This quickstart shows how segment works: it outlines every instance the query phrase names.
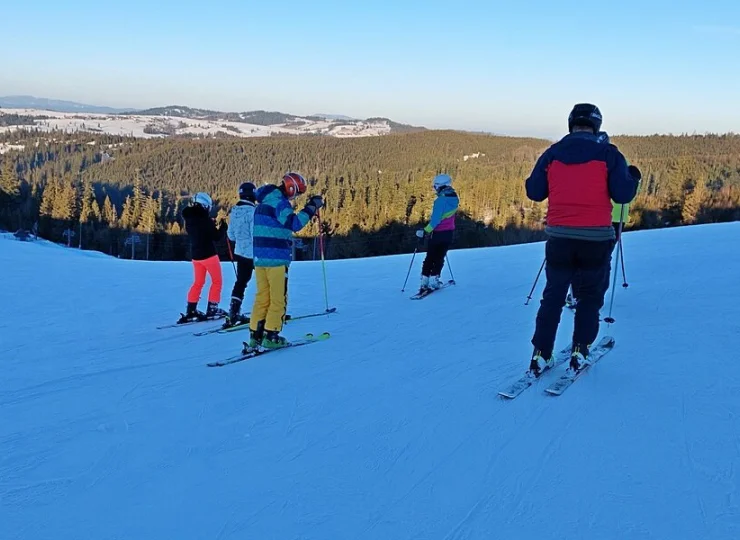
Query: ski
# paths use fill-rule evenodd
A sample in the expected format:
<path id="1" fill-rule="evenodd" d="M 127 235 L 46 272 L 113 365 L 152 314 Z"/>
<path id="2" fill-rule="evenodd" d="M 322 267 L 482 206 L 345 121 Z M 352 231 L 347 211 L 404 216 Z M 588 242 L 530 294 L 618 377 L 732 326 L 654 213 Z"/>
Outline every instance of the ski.
<path id="1" fill-rule="evenodd" d="M 536 377 L 528 370 L 518 379 L 504 389 L 499 391 L 498 394 L 506 398 L 513 399 L 530 387 L 546 373 L 561 365 L 570 359 L 570 355 L 572 348 L 571 343 L 555 355 L 554 362 L 552 366 L 544 368 L 539 377 Z"/>
<path id="2" fill-rule="evenodd" d="M 432 289 L 428 288 L 421 290 L 412 296 L 409 299 L 416 300 L 425 298 L 435 292 L 455 284 L 454 280 L 450 280 L 440 285 L 437 289 Z"/>
<path id="3" fill-rule="evenodd" d="M 165 329 L 179 327 L 187 326 L 195 324 L 199 324 L 205 322 L 213 322 L 225 318 L 225 315 L 218 315 L 214 317 L 209 317 L 204 319 L 194 320 L 183 322 L 177 322 L 172 324 L 157 326 L 156 329 Z M 184 313 L 180 315 L 184 317 Z"/>
<path id="4" fill-rule="evenodd" d="M 513 399 L 540 380 L 544 374 L 569 361 L 572 348 L 572 344 L 569 344 L 558 353 L 555 356 L 554 364 L 550 367 L 545 367 L 539 377 L 535 377 L 529 370 L 521 377 L 506 388 L 497 393 L 506 398 Z M 613 343 L 613 338 L 606 336 L 601 339 L 596 346 L 592 348 L 592 351 L 596 351 Z"/>
<path id="5" fill-rule="evenodd" d="M 288 324 L 293 321 L 314 317 L 322 316 L 336 312 L 336 308 L 330 308 L 330 309 L 320 313 L 313 313 L 304 315 L 296 316 L 286 316 L 285 323 Z M 235 325 L 231 327 L 221 327 L 215 330 L 216 334 L 217 333 L 223 334 L 250 328 L 248 323 L 242 324 Z"/>
<path id="6" fill-rule="evenodd" d="M 246 320 L 237 324 L 230 326 L 224 326 L 223 324 L 213 328 L 199 332 L 192 333 L 195 336 L 203 336 L 215 333 L 222 333 L 230 331 L 240 330 L 244 328 L 244 327 L 248 328 L 250 323 L 249 317 L 246 317 Z"/>
<path id="7" fill-rule="evenodd" d="M 275 349 L 262 349 L 251 352 L 239 354 L 220 361 L 211 362 L 206 364 L 209 367 L 220 367 L 232 364 L 267 354 L 273 352 L 324 341 L 329 339 L 330 335 L 327 331 L 316 336 L 310 333 L 306 334 L 303 338 L 291 341 L 285 346 Z"/>
<path id="8" fill-rule="evenodd" d="M 545 391 L 548 394 L 559 396 L 569 387 L 585 372 L 596 363 L 604 356 L 613 349 L 615 342 L 614 338 L 610 336 L 605 336 L 596 346 L 590 349 L 588 357 L 588 361 L 579 371 L 575 372 L 568 367 L 565 373 L 553 382 Z"/>

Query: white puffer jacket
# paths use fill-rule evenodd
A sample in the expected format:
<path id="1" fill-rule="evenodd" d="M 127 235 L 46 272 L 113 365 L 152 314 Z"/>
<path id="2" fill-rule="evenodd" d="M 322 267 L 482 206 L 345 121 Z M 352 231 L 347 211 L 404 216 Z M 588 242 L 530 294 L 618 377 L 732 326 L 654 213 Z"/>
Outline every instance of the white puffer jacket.
<path id="1" fill-rule="evenodd" d="M 230 211 L 230 218 L 227 233 L 229 239 L 236 242 L 234 253 L 245 258 L 253 259 L 253 226 L 254 220 L 255 204 L 249 201 L 240 200 Z"/>

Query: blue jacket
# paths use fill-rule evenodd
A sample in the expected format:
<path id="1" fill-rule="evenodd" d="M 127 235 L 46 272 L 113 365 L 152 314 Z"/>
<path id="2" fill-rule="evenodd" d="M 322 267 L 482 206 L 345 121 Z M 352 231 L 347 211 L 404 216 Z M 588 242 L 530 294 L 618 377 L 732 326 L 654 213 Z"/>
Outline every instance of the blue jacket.
<path id="1" fill-rule="evenodd" d="M 267 185 L 259 188 L 255 193 L 257 204 L 254 215 L 253 241 L 254 263 L 255 267 L 266 267 L 289 266 L 292 260 L 292 237 L 294 232 L 298 232 L 308 224 L 315 212 L 314 206 L 308 206 L 299 212 L 294 213 L 289 201 L 277 185 Z"/>
<path id="2" fill-rule="evenodd" d="M 426 233 L 447 231 L 451 231 L 455 229 L 455 215 L 459 206 L 459 197 L 451 186 L 444 186 L 438 193 L 433 208 L 429 223 L 424 229 Z"/>

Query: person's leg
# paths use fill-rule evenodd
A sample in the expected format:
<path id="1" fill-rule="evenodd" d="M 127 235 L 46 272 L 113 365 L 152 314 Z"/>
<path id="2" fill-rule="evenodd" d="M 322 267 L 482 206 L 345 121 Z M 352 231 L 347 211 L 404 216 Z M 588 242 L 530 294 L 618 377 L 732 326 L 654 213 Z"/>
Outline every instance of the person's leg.
<path id="1" fill-rule="evenodd" d="M 288 266 L 280 266 L 268 269 L 268 279 L 270 283 L 270 306 L 267 313 L 267 318 L 265 326 L 265 334 L 262 345 L 267 348 L 277 348 L 287 345 L 287 340 L 279 334 L 284 324 L 287 304 L 288 278 Z"/>
<path id="2" fill-rule="evenodd" d="M 429 287 L 434 288 L 439 287 L 439 276 L 441 272 L 445 251 L 445 242 L 432 237 L 429 241 L 427 248 L 427 253 L 422 270 L 423 280 L 426 278 Z"/>
<path id="3" fill-rule="evenodd" d="M 211 284 L 209 290 L 208 298 L 209 304 L 217 304 L 220 302 L 223 284 L 221 266 L 218 255 L 215 255 L 203 261 L 203 262 L 208 273 L 211 279 Z"/>
<path id="4" fill-rule="evenodd" d="M 238 255 L 235 256 L 237 268 L 237 276 L 236 281 L 232 289 L 232 293 L 230 306 L 229 319 L 233 322 L 238 318 L 243 300 L 245 290 L 253 272 L 253 259 L 244 258 Z"/>
<path id="5" fill-rule="evenodd" d="M 443 240 L 445 241 L 440 241 L 431 275 L 439 280 L 444 266 L 445 258 L 450 247 L 451 242 L 447 240 Z"/>
<path id="6" fill-rule="evenodd" d="M 287 304 L 288 274 L 288 270 L 287 266 L 268 268 L 268 278 L 270 286 L 270 301 L 265 328 L 266 332 L 275 332 L 279 333 L 282 329 L 284 322 Z"/>
<path id="7" fill-rule="evenodd" d="M 603 307 L 605 295 L 604 283 L 609 281 L 610 267 L 610 258 L 613 247 L 613 240 L 596 242 L 578 241 L 575 256 L 579 275 L 578 292 L 578 302 L 575 315 L 573 338 L 573 344 L 586 349 L 596 340 L 599 328 L 599 311 Z"/>
<path id="8" fill-rule="evenodd" d="M 270 284 L 268 278 L 268 272 L 269 268 L 261 267 L 257 267 L 255 270 L 256 283 L 257 287 L 254 301 L 250 319 L 250 329 L 255 332 L 264 328 L 265 321 L 270 305 Z"/>
<path id="9" fill-rule="evenodd" d="M 194 279 L 187 296 L 188 308 L 189 311 L 195 312 L 203 288 L 205 283 L 206 273 L 206 268 L 202 261 L 198 260 L 193 260 L 192 262 L 194 275 Z"/>
<path id="10" fill-rule="evenodd" d="M 560 238 L 549 238 L 546 245 L 546 264 L 545 268 L 546 284 L 536 319 L 536 327 L 531 343 L 539 351 L 544 359 L 549 359 L 553 352 L 556 335 L 565 301 L 567 292 L 575 271 L 572 253 L 572 240 Z"/>

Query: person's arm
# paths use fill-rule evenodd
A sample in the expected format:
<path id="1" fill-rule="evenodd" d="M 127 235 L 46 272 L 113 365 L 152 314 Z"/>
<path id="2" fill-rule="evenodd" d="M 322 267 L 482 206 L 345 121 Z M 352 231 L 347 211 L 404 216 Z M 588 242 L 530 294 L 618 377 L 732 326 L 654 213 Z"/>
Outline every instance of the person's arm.
<path id="1" fill-rule="evenodd" d="M 277 220 L 285 227 L 295 232 L 297 232 L 304 228 L 315 214 L 316 210 L 315 206 L 308 204 L 298 213 L 294 213 L 290 205 L 287 201 L 283 201 L 277 205 L 276 212 Z"/>
<path id="2" fill-rule="evenodd" d="M 638 168 L 633 165 L 628 166 L 625 158 L 616 147 L 612 146 L 607 156 L 608 178 L 608 184 L 609 194 L 612 200 L 618 204 L 625 204 L 631 202 L 634 198 L 636 194 L 638 183 L 641 178 L 641 174 Z"/>
<path id="3" fill-rule="evenodd" d="M 551 161 L 550 154 L 549 148 L 539 157 L 531 174 L 525 181 L 526 193 L 528 198 L 536 202 L 541 202 L 548 198 L 549 193 L 549 189 L 547 177 L 547 169 Z"/>
<path id="4" fill-rule="evenodd" d="M 235 221 L 233 213 L 233 208 L 229 215 L 230 219 L 228 228 L 227 229 L 227 235 L 229 240 L 233 242 L 237 241 L 236 240 L 236 236 L 234 230 L 236 226 L 237 228 L 237 224 Z"/>

